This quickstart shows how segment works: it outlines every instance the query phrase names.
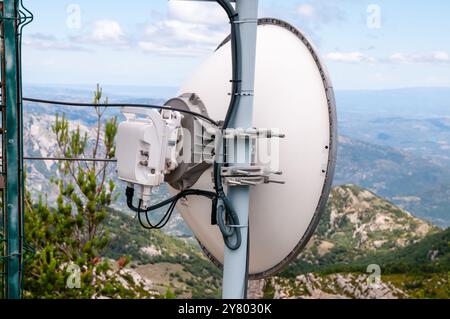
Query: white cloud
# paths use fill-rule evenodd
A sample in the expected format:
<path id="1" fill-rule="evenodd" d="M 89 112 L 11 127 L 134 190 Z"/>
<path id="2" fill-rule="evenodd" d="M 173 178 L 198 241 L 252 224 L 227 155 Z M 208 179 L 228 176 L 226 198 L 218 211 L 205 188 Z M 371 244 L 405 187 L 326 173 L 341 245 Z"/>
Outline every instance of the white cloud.
<path id="1" fill-rule="evenodd" d="M 175 47 L 168 46 L 161 44 L 148 41 L 141 41 L 137 44 L 141 50 L 147 53 L 151 53 L 160 55 L 173 56 L 184 56 L 191 57 L 200 55 L 205 54 L 205 51 L 198 48 L 192 47 L 187 47 L 182 49 L 182 50 L 174 48 Z"/>
<path id="2" fill-rule="evenodd" d="M 439 86 L 444 85 L 448 85 L 448 78 L 446 78 L 438 76 L 429 76 L 425 78 L 425 83 L 432 85 Z"/>
<path id="3" fill-rule="evenodd" d="M 301 18 L 303 23 L 308 23 L 310 27 L 315 29 L 327 24 L 341 21 L 345 19 L 345 14 L 339 6 L 335 2 L 328 0 L 315 0 L 299 5 L 296 9 L 296 14 Z"/>
<path id="4" fill-rule="evenodd" d="M 378 63 L 376 62 L 384 63 L 407 64 L 436 64 L 440 65 L 445 64 L 450 64 L 450 54 L 444 51 L 440 51 L 420 53 L 395 53 L 387 57 L 377 59 L 364 53 L 360 52 L 341 52 L 337 51 L 326 54 L 326 58 L 331 61 L 347 63 Z"/>
<path id="5" fill-rule="evenodd" d="M 193 55 L 191 56 L 201 55 L 211 51 L 223 40 L 227 33 L 220 30 L 214 30 L 205 25 L 189 23 L 173 20 L 165 20 L 147 26 L 143 39 L 139 42 L 139 46 L 146 52 L 170 54 L 175 55 Z"/>
<path id="6" fill-rule="evenodd" d="M 89 25 L 78 34 L 69 36 L 63 41 L 46 38 L 31 40 L 25 43 L 42 49 L 81 50 L 97 45 L 106 46 L 118 49 L 138 48 L 144 52 L 164 55 L 187 56 L 201 56 L 213 51 L 229 33 L 229 27 L 228 18 L 223 9 L 215 3 L 182 1 L 169 1 L 168 6 L 168 11 L 165 18 L 156 18 L 144 27 L 144 31 L 135 36 L 127 33 L 117 20 L 98 20 Z"/>
<path id="7" fill-rule="evenodd" d="M 219 32 L 209 29 L 206 25 L 187 23 L 175 20 L 166 20 L 159 23 L 147 27 L 145 33 L 146 37 L 157 37 L 162 36 L 168 40 L 164 42 L 170 42 L 174 41 L 178 44 L 188 44 L 193 43 L 201 46 L 205 45 L 210 46 L 220 44 L 217 42 L 223 39 L 222 32 Z"/>
<path id="8" fill-rule="evenodd" d="M 112 20 L 97 20 L 88 26 L 78 34 L 76 35 L 69 36 L 69 40 L 70 42 L 78 45 L 82 45 L 86 47 L 92 47 L 92 45 L 108 46 L 117 49 L 129 49 L 132 45 L 132 40 L 130 36 L 125 33 L 119 22 Z"/>
<path id="9" fill-rule="evenodd" d="M 297 12 L 300 17 L 308 17 L 306 18 L 312 17 L 315 13 L 315 8 L 310 4 L 302 4 L 297 8 Z"/>
<path id="10" fill-rule="evenodd" d="M 102 43 L 115 43 L 122 44 L 126 42 L 124 33 L 121 26 L 117 21 L 111 20 L 99 20 L 94 23 L 93 30 L 91 36 L 93 41 L 96 41 Z"/>
<path id="11" fill-rule="evenodd" d="M 327 26 L 339 26 L 346 17 L 346 13 L 342 10 L 342 6 L 338 6 L 337 1 L 323 0 L 307 0 L 302 3 L 295 6 L 292 10 L 291 14 L 297 17 L 298 22 L 301 26 L 303 31 L 317 43 L 322 42 L 320 31 Z"/>
<path id="12" fill-rule="evenodd" d="M 125 45 L 128 41 L 127 38 L 119 22 L 112 20 L 99 20 L 94 22 L 93 28 L 91 34 L 87 38 L 89 41 L 99 44 Z"/>
<path id="13" fill-rule="evenodd" d="M 229 25 L 226 15 L 220 7 L 211 3 L 172 1 L 169 4 L 169 11 L 166 19 L 160 20 L 147 25 L 143 36 L 138 43 L 139 47 L 145 52 L 159 54 L 181 56 L 199 56 L 213 51 L 226 36 L 229 32 Z"/>
<path id="14" fill-rule="evenodd" d="M 363 53 L 359 52 L 330 52 L 325 56 L 328 60 L 337 62 L 354 63 L 360 63 L 364 62 L 369 63 L 375 63 L 376 59 Z"/>
<path id="15" fill-rule="evenodd" d="M 73 51 L 88 51 L 87 49 L 70 41 L 58 39 L 58 38 L 52 35 L 41 33 L 35 33 L 31 34 L 27 34 L 23 40 L 23 45 L 26 47 L 42 50 L 52 50 Z"/>
<path id="16" fill-rule="evenodd" d="M 113 20 L 97 20 L 87 28 L 76 35 L 69 36 L 63 39 L 59 39 L 52 35 L 40 33 L 26 35 L 24 39 L 24 45 L 38 49 L 45 50 L 58 50 L 81 51 L 90 51 L 91 45 L 105 45 L 117 48 L 129 48 L 131 41 L 127 36 L 118 22 Z"/>
<path id="17" fill-rule="evenodd" d="M 411 54 L 403 53 L 396 53 L 391 55 L 388 59 L 389 62 L 396 63 L 416 64 L 420 63 L 439 64 L 450 64 L 450 56 L 447 52 L 441 51 L 434 51 L 436 52 L 416 53 Z"/>
<path id="18" fill-rule="evenodd" d="M 222 25 L 228 23 L 228 19 L 223 9 L 215 3 L 205 3 L 185 1 L 169 1 L 169 15 L 171 19 L 174 19 L 182 22 L 198 24 L 218 25 Z"/>

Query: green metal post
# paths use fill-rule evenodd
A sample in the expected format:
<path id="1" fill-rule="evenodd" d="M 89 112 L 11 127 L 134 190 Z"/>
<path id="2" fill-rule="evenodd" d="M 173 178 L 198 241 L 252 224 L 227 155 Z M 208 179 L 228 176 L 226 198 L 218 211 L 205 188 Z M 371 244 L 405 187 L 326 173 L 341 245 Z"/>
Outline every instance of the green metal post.
<path id="1" fill-rule="evenodd" d="M 21 278 L 22 244 L 21 238 L 22 226 L 22 207 L 21 203 L 22 185 L 21 177 L 22 173 L 21 160 L 20 162 L 22 144 L 19 124 L 20 122 L 20 86 L 21 84 L 19 79 L 18 56 L 19 51 L 17 37 L 18 13 L 18 0 L 4 0 L 3 16 L 4 38 L 4 54 L 5 58 L 4 67 L 4 77 L 3 99 L 5 106 L 6 131 L 4 137 L 6 152 L 5 151 L 6 159 L 6 209 L 5 211 L 7 255 L 6 268 L 7 277 L 6 284 L 6 295 L 8 299 L 19 299 L 21 296 Z"/>

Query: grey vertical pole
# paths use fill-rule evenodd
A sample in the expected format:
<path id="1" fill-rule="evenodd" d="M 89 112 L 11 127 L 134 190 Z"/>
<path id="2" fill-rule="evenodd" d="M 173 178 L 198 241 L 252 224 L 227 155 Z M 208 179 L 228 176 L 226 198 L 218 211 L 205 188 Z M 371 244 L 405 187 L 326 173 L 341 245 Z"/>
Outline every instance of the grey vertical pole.
<path id="1" fill-rule="evenodd" d="M 242 74 L 242 91 L 250 94 L 241 97 L 236 115 L 232 120 L 230 127 L 247 129 L 252 127 L 253 107 L 254 97 L 253 99 L 255 71 L 258 7 L 258 0 L 236 0 L 236 10 L 239 15 L 242 44 L 242 60 L 243 67 Z M 246 298 L 247 278 L 248 238 L 249 204 L 249 186 L 234 186 L 228 188 L 228 195 L 238 216 L 242 226 L 247 226 L 241 228 L 242 240 L 242 245 L 238 250 L 233 251 L 225 247 L 224 258 L 223 291 L 223 299 L 241 299 Z M 243 140 L 238 140 L 236 147 L 239 164 L 243 164 L 241 158 L 243 154 L 250 154 L 250 145 Z M 249 165 L 249 158 L 244 159 Z"/>

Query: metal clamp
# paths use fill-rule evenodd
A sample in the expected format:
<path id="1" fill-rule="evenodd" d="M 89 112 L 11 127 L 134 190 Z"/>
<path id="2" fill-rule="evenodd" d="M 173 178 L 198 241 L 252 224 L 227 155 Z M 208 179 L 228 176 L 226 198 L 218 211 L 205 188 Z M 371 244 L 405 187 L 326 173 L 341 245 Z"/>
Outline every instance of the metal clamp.
<path id="1" fill-rule="evenodd" d="M 275 180 L 270 177 L 277 175 L 282 175 L 282 172 L 278 171 L 273 171 L 263 166 L 253 165 L 244 167 L 242 166 L 228 167 L 223 167 L 221 172 L 224 183 L 230 186 L 256 186 L 262 184 L 267 184 L 271 183 L 280 184 L 285 184 L 285 181 Z"/>
<path id="2" fill-rule="evenodd" d="M 232 22 L 235 24 L 239 24 L 252 23 L 256 24 L 258 23 L 258 19 L 243 19 L 241 20 L 236 20 Z"/>
<path id="3" fill-rule="evenodd" d="M 254 138 L 252 139 L 261 138 L 268 138 L 266 139 L 275 138 L 281 138 L 281 139 L 286 137 L 285 134 L 280 133 L 277 131 L 269 129 L 259 129 L 255 128 L 243 129 L 235 129 L 229 128 L 225 130 L 223 138 L 225 139 L 240 138 Z"/>

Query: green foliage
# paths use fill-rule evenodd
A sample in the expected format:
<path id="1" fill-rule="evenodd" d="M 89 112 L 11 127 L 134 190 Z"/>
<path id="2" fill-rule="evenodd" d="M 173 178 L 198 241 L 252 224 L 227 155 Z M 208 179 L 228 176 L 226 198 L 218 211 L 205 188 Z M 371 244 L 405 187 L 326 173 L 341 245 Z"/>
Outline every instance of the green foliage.
<path id="1" fill-rule="evenodd" d="M 188 279 L 184 280 L 180 274 L 174 273 L 171 277 L 180 282 L 183 281 L 187 288 L 195 299 L 216 298 L 220 298 L 221 282 L 221 271 L 208 260 L 203 255 L 197 244 L 192 241 L 179 239 L 166 234 L 159 230 L 155 230 L 150 233 L 144 229 L 130 216 L 118 211 L 111 210 L 105 222 L 105 228 L 109 230 L 111 237 L 107 246 L 104 251 L 104 256 L 109 258 L 116 259 L 126 254 L 130 256 L 134 262 L 142 265 L 147 264 L 160 264 L 165 263 L 178 264 L 183 266 L 183 270 L 191 276 Z M 142 248 L 151 246 L 160 249 L 160 254 L 152 257 L 142 252 Z"/>
<path id="2" fill-rule="evenodd" d="M 271 280 L 267 280 L 265 283 L 263 290 L 263 299 L 273 299 L 275 295 L 275 289 L 272 284 L 272 282 Z"/>
<path id="3" fill-rule="evenodd" d="M 64 160 L 59 163 L 61 175 L 52 179 L 52 183 L 58 195 L 56 202 L 49 206 L 46 199 L 41 196 L 36 204 L 32 200 L 30 194 L 26 193 L 25 226 L 26 239 L 36 250 L 36 255 L 25 268 L 24 285 L 24 296 L 28 298 L 76 298 L 113 297 L 131 298 L 148 295 L 141 285 L 135 284 L 121 269 L 130 261 L 126 258 L 116 267 L 107 260 L 101 258 L 102 252 L 108 244 L 109 233 L 104 226 L 109 207 L 114 201 L 115 183 L 111 180 L 107 180 L 108 163 L 89 163 Z M 110 159 L 115 155 L 114 139 L 117 132 L 117 118 L 103 120 L 105 108 L 96 107 L 97 127 L 93 137 L 81 133 L 80 127 L 72 128 L 64 115 L 57 115 L 52 130 L 56 137 L 59 152 L 62 157 L 73 158 L 88 157 Z M 75 265 L 79 270 L 80 288 L 69 288 L 67 283 L 74 278 L 71 269 Z M 94 103 L 99 105 L 102 97 L 102 90 L 98 85 L 94 97 Z"/>
<path id="4" fill-rule="evenodd" d="M 176 296 L 174 292 L 171 292 L 173 291 L 169 288 L 168 288 L 164 297 L 166 299 L 176 299 Z"/>
<path id="5" fill-rule="evenodd" d="M 410 298 L 417 299 L 450 299 L 450 285 L 449 281 L 450 277 L 450 272 L 444 272 L 442 273 L 425 273 L 421 274 L 417 273 L 411 274 L 394 274 L 382 276 L 382 280 L 390 282 L 407 293 Z"/>
<path id="6" fill-rule="evenodd" d="M 300 273 L 315 272 L 326 274 L 345 272 L 356 272 L 365 273 L 367 265 L 374 264 L 380 265 L 383 274 L 419 274 L 446 273 L 450 268 L 450 228 L 440 232 L 431 234 L 427 236 L 422 240 L 418 242 L 390 252 L 374 252 L 360 258 L 353 260 L 346 259 L 347 254 L 345 249 L 336 249 L 318 259 L 318 264 L 313 264 L 300 260 L 290 266 L 287 270 L 282 273 L 282 277 L 292 278 Z"/>
<path id="7" fill-rule="evenodd" d="M 369 262 L 376 263 L 383 265 L 384 273 L 434 273 L 445 272 L 450 269 L 450 228 L 440 232 L 429 235 L 419 242 L 410 245 L 391 253 L 386 253 L 378 254 L 374 253 L 360 260 L 361 264 Z"/>

